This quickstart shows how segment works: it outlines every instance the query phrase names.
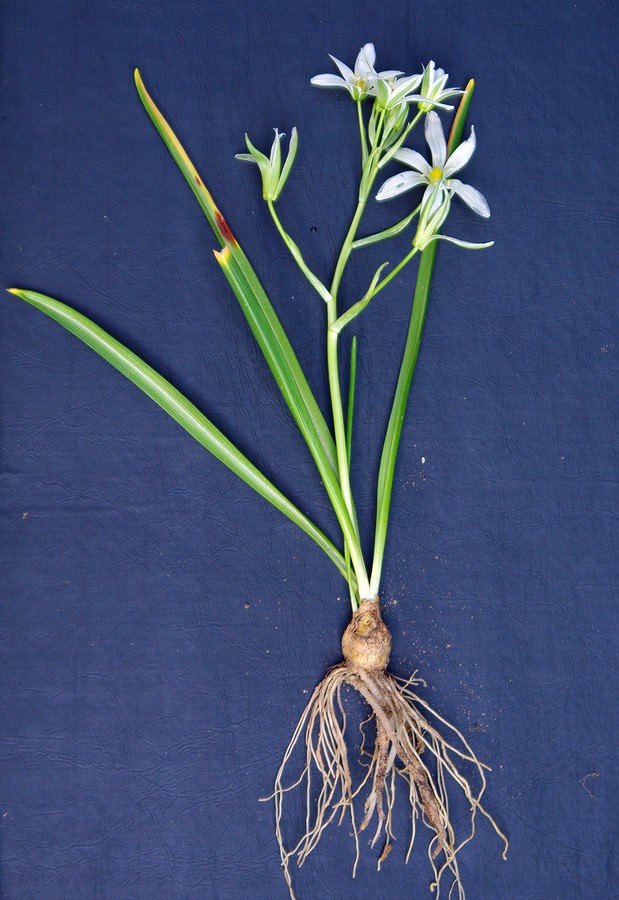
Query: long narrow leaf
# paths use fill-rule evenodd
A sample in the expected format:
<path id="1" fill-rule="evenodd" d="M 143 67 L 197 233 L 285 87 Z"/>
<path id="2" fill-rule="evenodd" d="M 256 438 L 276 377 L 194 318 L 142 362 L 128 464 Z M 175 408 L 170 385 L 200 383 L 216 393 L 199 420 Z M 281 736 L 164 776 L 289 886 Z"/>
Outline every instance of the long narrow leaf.
<path id="1" fill-rule="evenodd" d="M 13 289 L 9 291 L 49 316 L 89 346 L 136 385 L 162 408 L 204 447 L 239 477 L 297 525 L 322 548 L 343 575 L 347 577 L 347 565 L 342 555 L 323 533 L 283 494 L 181 393 L 164 378 L 131 351 L 90 320 L 70 307 L 48 296 L 28 290 Z"/>
<path id="2" fill-rule="evenodd" d="M 362 578 L 365 574 L 357 526 L 354 517 L 349 512 L 342 493 L 338 476 L 322 455 L 315 452 L 315 447 L 309 444 L 333 508 L 343 533 L 345 541 L 349 544 L 354 561 L 358 576 Z M 225 247 L 220 251 L 215 251 L 215 255 L 240 303 L 243 309 L 248 302 L 247 297 L 248 289 L 244 273 L 229 249 Z M 259 310 L 254 309 L 257 339 L 260 340 L 264 328 L 269 327 Z"/>
<path id="3" fill-rule="evenodd" d="M 230 283 L 284 398 L 312 454 L 346 541 L 350 547 L 358 577 L 367 581 L 359 538 L 344 499 L 337 472 L 336 451 L 334 441 L 285 332 L 256 274 L 183 147 L 148 93 L 137 69 L 135 79 L 138 92 L 146 110 L 197 199 L 223 249 L 215 255 Z"/>
<path id="4" fill-rule="evenodd" d="M 372 593 L 378 593 L 386 540 L 394 473 L 406 407 L 422 334 L 437 248 L 435 240 L 422 252 L 416 284 L 407 337 L 381 457 L 377 487 L 377 503 L 373 561 L 370 588 Z M 452 152 L 460 143 L 466 117 L 474 87 L 474 81 L 470 80 L 457 110 L 448 142 L 448 153 Z"/>
<path id="5" fill-rule="evenodd" d="M 252 267 L 189 157 L 146 89 L 140 75 L 136 69 L 135 80 L 139 95 L 147 112 L 190 187 L 222 247 L 228 249 L 229 255 L 242 275 L 239 286 L 241 296 L 236 292 L 246 317 L 280 389 L 321 471 L 328 465 L 335 473 L 337 469 L 334 441 L 282 326 Z"/>

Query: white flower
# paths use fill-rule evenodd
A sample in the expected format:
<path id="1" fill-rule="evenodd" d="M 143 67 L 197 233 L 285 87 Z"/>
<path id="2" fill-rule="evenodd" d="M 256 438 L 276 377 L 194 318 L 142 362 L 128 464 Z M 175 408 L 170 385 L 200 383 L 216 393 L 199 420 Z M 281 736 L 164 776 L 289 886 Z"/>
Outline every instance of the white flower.
<path id="1" fill-rule="evenodd" d="M 446 89 L 445 87 L 449 76 L 441 68 L 435 69 L 435 63 L 431 59 L 427 67 L 424 67 L 424 71 L 420 89 L 422 99 L 419 103 L 419 108 L 422 112 L 427 113 L 435 107 L 446 110 L 452 110 L 453 106 L 443 103 L 443 101 L 451 97 L 463 94 L 464 92 L 458 89 Z"/>
<path id="2" fill-rule="evenodd" d="M 485 218 L 491 216 L 488 203 L 481 193 L 474 188 L 451 177 L 468 163 L 475 149 L 476 143 L 473 127 L 469 138 L 458 146 L 448 158 L 447 149 L 443 130 L 438 114 L 432 111 L 427 114 L 425 122 L 425 137 L 431 152 L 432 162 L 431 166 L 421 154 L 411 149 L 401 148 L 393 157 L 416 171 L 402 172 L 386 180 L 379 190 L 376 199 L 380 201 L 392 198 L 421 185 L 427 185 L 422 202 L 422 208 L 431 201 L 434 209 L 443 202 L 444 194 L 456 194 L 475 212 Z"/>
<path id="3" fill-rule="evenodd" d="M 377 73 L 374 67 L 376 56 L 374 45 L 367 42 L 361 49 L 357 57 L 353 71 L 345 64 L 330 54 L 330 57 L 340 71 L 341 76 L 326 74 L 317 75 L 310 80 L 312 84 L 321 87 L 343 88 L 348 91 L 354 100 L 364 99 L 370 92 L 370 88 L 374 83 L 376 79 L 394 79 L 403 73 L 396 70 L 388 70 Z"/>
<path id="4" fill-rule="evenodd" d="M 377 98 L 379 106 L 385 109 L 390 110 L 411 102 L 422 101 L 424 97 L 414 93 L 422 82 L 423 75 L 419 74 L 410 76 L 387 78 L 387 73 L 379 73 L 372 82 L 368 92 Z"/>

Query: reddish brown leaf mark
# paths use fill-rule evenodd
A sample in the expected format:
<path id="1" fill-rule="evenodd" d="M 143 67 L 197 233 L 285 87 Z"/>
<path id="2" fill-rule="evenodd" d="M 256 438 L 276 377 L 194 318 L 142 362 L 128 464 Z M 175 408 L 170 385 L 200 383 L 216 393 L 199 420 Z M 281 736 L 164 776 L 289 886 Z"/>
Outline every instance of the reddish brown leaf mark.
<path id="1" fill-rule="evenodd" d="M 220 211 L 216 209 L 215 214 L 216 222 L 219 230 L 222 236 L 227 243 L 238 244 L 226 221 Z"/>

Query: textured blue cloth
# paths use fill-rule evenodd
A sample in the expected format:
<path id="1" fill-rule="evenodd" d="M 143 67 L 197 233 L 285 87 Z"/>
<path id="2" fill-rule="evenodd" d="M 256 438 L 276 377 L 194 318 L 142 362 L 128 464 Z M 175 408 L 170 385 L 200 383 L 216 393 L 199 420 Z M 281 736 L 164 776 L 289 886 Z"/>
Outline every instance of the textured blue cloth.
<path id="1" fill-rule="evenodd" d="M 4 0 L 2 25 L 1 262 L 3 285 L 37 289 L 74 305 L 144 357 L 182 390 L 331 535 L 337 535 L 320 480 L 211 251 L 216 245 L 207 223 L 138 101 L 131 76 L 136 65 L 188 150 L 268 289 L 321 403 L 327 400 L 324 354 L 318 349 L 324 312 L 279 241 L 260 196 L 257 171 L 234 160 L 247 130 L 258 147 L 271 146 L 272 126 L 301 133 L 296 167 L 277 208 L 312 266 L 326 279 L 353 210 L 357 157 L 355 108 L 344 94 L 310 88 L 310 76 L 331 70 L 328 52 L 352 64 L 361 43 L 375 41 L 379 67 L 416 71 L 432 57 L 459 84 L 477 78 L 470 118 L 479 146 L 462 178 L 487 196 L 493 217 L 483 222 L 456 200 L 446 233 L 496 245 L 476 254 L 441 245 L 398 468 L 383 584 L 384 614 L 394 636 L 392 670 L 426 678 L 425 697 L 460 728 L 492 771 L 485 800 L 512 843 L 505 863 L 499 841 L 485 822 L 459 859 L 470 900 L 619 897 L 617 846 L 618 327 L 616 166 L 617 30 L 614 4 L 477 0 L 384 4 L 134 0 Z M 283 750 L 313 686 L 339 657 L 339 638 L 349 614 L 345 584 L 312 542 L 213 459 L 144 395 L 52 321 L 8 294 L 0 303 L 1 503 L 0 894 L 7 900 L 170 900 L 267 900 L 285 897 L 268 795 Z M 360 381 L 353 461 L 359 516 L 370 547 L 376 465 L 408 319 L 414 272 L 406 272 L 358 319 Z M 295 881 L 301 899 L 429 898 L 424 828 L 409 867 L 402 865 L 410 826 L 403 804 L 395 819 L 396 847 L 379 874 L 366 842 L 355 882 L 349 825 L 331 828 Z M 407 237 L 355 257 L 343 290 L 347 303 L 359 298 L 377 265 L 405 253 Z M 370 209 L 366 234 L 405 215 L 414 194 Z M 288 835 L 301 834 L 301 809 L 292 800 Z M 463 826 L 467 810 L 455 802 L 454 819 Z"/>

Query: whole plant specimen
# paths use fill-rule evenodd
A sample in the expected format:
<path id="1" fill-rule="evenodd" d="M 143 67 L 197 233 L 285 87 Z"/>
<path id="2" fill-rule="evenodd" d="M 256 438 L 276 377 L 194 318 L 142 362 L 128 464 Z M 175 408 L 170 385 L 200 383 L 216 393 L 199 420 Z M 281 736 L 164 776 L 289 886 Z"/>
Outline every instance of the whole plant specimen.
<path id="1" fill-rule="evenodd" d="M 408 76 L 398 70 L 376 71 L 374 45 L 363 46 L 352 69 L 332 56 L 340 74 L 316 75 L 314 85 L 346 90 L 357 107 L 361 162 L 355 212 L 336 259 L 331 281 L 324 281 L 312 270 L 274 208 L 291 172 L 298 146 L 298 131 L 292 129 L 287 156 L 282 166 L 282 134 L 277 130 L 268 156 L 257 150 L 246 134 L 247 152 L 237 158 L 259 165 L 263 195 L 277 230 L 308 282 L 324 302 L 332 428 L 327 424 L 269 298 L 202 179 L 135 71 L 136 88 L 147 112 L 196 197 L 222 248 L 213 252 L 239 302 L 286 403 L 310 451 L 342 532 L 340 547 L 325 534 L 258 470 L 187 398 L 137 356 L 86 317 L 57 300 L 31 290 L 12 288 L 12 292 L 56 320 L 128 377 L 217 458 L 315 540 L 347 580 L 353 614 L 342 638 L 343 661 L 332 668 L 313 692 L 285 752 L 274 785 L 275 821 L 283 871 L 292 898 L 294 894 L 289 862 L 294 856 L 300 866 L 315 848 L 326 826 L 349 815 L 356 849 L 353 876 L 360 851 L 360 834 L 373 823 L 372 847 L 382 840 L 378 868 L 394 845 L 392 814 L 398 778 L 402 778 L 411 812 L 410 857 L 419 817 L 431 832 L 428 849 L 437 897 L 445 874 L 450 873 L 449 896 L 465 897 L 457 862 L 458 850 L 474 836 L 477 813 L 486 817 L 507 846 L 507 840 L 480 802 L 486 786 L 484 768 L 462 735 L 413 691 L 421 680 L 413 676 L 406 682 L 387 672 L 392 637 L 381 615 L 379 595 L 395 466 L 406 405 L 421 338 L 438 240 L 446 240 L 471 250 L 491 246 L 463 241 L 440 234 L 455 195 L 482 217 L 490 216 L 488 204 L 480 193 L 452 176 L 466 165 L 475 148 L 475 133 L 461 141 L 474 82 L 463 91 L 447 87 L 448 76 L 431 61 L 419 74 Z M 356 338 L 352 338 L 347 403 L 343 402 L 339 363 L 339 335 L 417 254 L 420 258 L 407 335 L 383 447 L 377 481 L 372 567 L 366 567 L 350 475 L 357 354 Z M 399 235 L 411 226 L 411 250 L 385 274 L 386 262 L 377 269 L 364 295 L 344 311 L 338 308 L 340 286 L 352 252 Z M 379 174 L 390 161 L 402 162 L 410 169 L 387 178 L 376 195 L 379 202 L 423 186 L 422 199 L 403 220 L 380 232 L 360 238 L 359 227 Z M 369 705 L 369 717 L 362 725 L 362 753 L 369 761 L 361 783 L 355 783 L 349 762 L 343 689 L 348 684 Z M 304 783 L 307 800 L 306 830 L 291 850 L 285 847 L 282 819 L 285 792 Z M 449 815 L 448 792 L 450 781 L 459 787 L 470 807 L 470 827 L 464 837 L 456 834 Z M 403 145 L 415 127 L 422 121 L 431 159 Z M 447 142 L 437 110 L 452 110 L 446 99 L 462 96 Z M 300 775 L 287 779 L 299 744 L 306 749 Z M 363 817 L 358 822 L 355 800 L 363 795 Z"/>

